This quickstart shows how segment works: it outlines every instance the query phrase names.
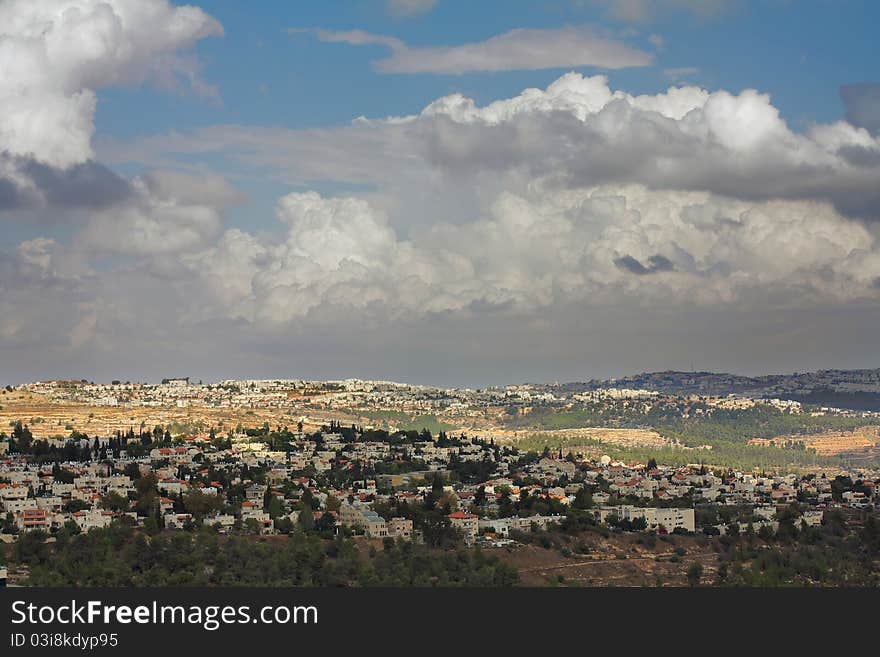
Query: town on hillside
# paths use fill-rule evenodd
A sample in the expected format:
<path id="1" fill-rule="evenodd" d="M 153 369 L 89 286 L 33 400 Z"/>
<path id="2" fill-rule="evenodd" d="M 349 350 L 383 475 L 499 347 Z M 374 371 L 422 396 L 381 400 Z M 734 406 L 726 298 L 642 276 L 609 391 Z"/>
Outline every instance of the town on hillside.
<path id="1" fill-rule="evenodd" d="M 748 537 L 769 546 L 804 539 L 812 532 L 876 531 L 875 493 L 880 476 L 876 470 L 858 469 L 829 473 L 746 470 L 698 463 L 671 465 L 653 458 L 637 461 L 555 449 L 526 450 L 490 437 L 423 430 L 388 430 L 331 422 L 310 432 L 298 426 L 263 426 L 180 434 L 161 426 L 91 436 L 74 432 L 67 437 L 38 438 L 19 420 L 0 439 L 0 540 L 8 556 L 9 581 L 83 583 L 74 576 L 52 572 L 52 550 L 68 549 L 78 538 L 117 527 L 151 538 L 180 533 L 210 532 L 222 537 L 262 537 L 274 540 L 312 535 L 326 541 L 355 540 L 387 547 L 407 541 L 426 550 L 477 549 L 504 559 L 537 542 L 555 546 L 567 558 L 592 551 L 576 538 L 586 531 L 610 541 L 625 535 L 653 545 L 658 538 L 709 541 Z M 699 580 L 705 564 L 693 560 L 691 577 Z M 876 563 L 869 560 L 863 578 L 876 578 Z M 824 583 L 824 575 L 800 574 L 808 582 Z M 718 576 L 724 560 L 706 565 Z"/>

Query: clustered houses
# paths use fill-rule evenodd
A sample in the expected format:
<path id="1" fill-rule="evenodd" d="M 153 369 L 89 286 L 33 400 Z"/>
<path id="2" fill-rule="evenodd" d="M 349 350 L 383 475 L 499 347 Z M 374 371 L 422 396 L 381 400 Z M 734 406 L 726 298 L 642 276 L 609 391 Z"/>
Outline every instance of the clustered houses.
<path id="1" fill-rule="evenodd" d="M 79 471 L 71 484 L 54 480 L 51 466 L 31 466 L 10 457 L 0 461 L 0 480 L 8 483 L 0 483 L 0 518 L 10 519 L 18 531 L 39 530 L 50 532 L 58 531 L 66 522 L 74 522 L 81 531 L 108 526 L 116 518 L 126 515 L 136 522 L 136 514 L 132 512 L 124 513 L 102 509 L 98 503 L 104 496 L 114 492 L 126 497 L 131 484 L 128 476 L 108 475 L 106 464 L 79 464 Z M 72 509 L 71 502 L 79 503 Z"/>
<path id="2" fill-rule="evenodd" d="M 72 522 L 82 531 L 104 527 L 117 520 L 143 525 L 157 517 L 166 529 L 185 530 L 203 522 L 225 533 L 244 529 L 266 535 L 312 522 L 323 530 L 360 532 L 370 538 L 421 539 L 419 530 L 403 510 L 432 503 L 467 543 L 507 541 L 519 532 L 552 529 L 572 507 L 590 513 L 597 522 L 634 530 L 727 532 L 738 523 L 738 529 L 778 528 L 779 514 L 798 501 L 798 523 L 818 525 L 826 510 L 837 507 L 862 508 L 874 502 L 877 479 L 859 472 L 829 480 L 824 476 L 766 475 L 744 472 L 712 472 L 700 467 L 674 467 L 568 458 L 546 452 L 541 456 L 529 456 L 486 440 L 432 436 L 428 433 L 391 434 L 335 427 L 316 434 L 288 433 L 283 449 L 272 449 L 273 439 L 248 432 L 230 435 L 227 442 L 211 442 L 207 435 L 190 436 L 138 450 L 106 449 L 107 440 L 96 440 L 92 459 L 40 466 L 13 452 L 0 459 L 0 515 L 7 540 L 16 531 L 42 530 L 52 533 Z M 142 494 L 137 484 L 145 474 L 155 478 L 154 512 L 132 510 Z M 694 506 L 716 508 L 715 515 L 697 515 Z M 167 386 L 186 389 L 185 383 Z"/>
<path id="3" fill-rule="evenodd" d="M 647 529 L 699 531 L 726 533 L 734 523 L 738 531 L 760 530 L 763 526 L 775 531 L 779 528 L 778 516 L 797 502 L 797 522 L 809 526 L 821 525 L 825 510 L 837 508 L 863 509 L 873 503 L 877 482 L 862 473 L 855 472 L 829 479 L 824 475 L 762 475 L 745 472 L 712 473 L 701 467 L 674 468 L 633 466 L 611 462 L 597 465 L 587 472 L 587 481 L 602 484 L 592 498 L 597 505 L 595 512 L 598 521 L 632 522 L 643 520 Z M 698 524 L 693 507 L 682 507 L 675 501 L 688 499 L 699 505 L 735 509 L 737 513 L 727 514 L 739 519 L 731 523 Z M 650 503 L 660 499 L 669 506 L 658 506 Z"/>
<path id="4" fill-rule="evenodd" d="M 98 384 L 81 381 L 52 381 L 23 384 L 16 389 L 46 395 L 53 401 L 62 403 L 73 402 L 103 406 L 150 407 L 242 408 L 383 409 L 418 414 L 460 410 L 463 418 L 474 408 L 513 403 L 553 402 L 557 398 L 551 393 L 523 390 L 521 386 L 480 390 L 462 389 L 445 389 L 383 381 L 367 381 L 352 379 L 337 381 L 275 380 L 229 380 L 206 384 L 193 382 L 186 378 L 167 379 L 160 384 L 121 382 Z"/>

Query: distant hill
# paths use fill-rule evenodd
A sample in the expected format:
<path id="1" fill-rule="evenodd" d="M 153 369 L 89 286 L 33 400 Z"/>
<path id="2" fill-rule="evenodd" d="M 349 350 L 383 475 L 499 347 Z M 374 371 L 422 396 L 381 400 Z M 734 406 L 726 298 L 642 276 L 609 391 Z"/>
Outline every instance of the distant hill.
<path id="1" fill-rule="evenodd" d="M 789 399 L 817 405 L 851 409 L 880 411 L 880 369 L 838 370 L 834 369 L 802 373 L 764 375 L 752 377 L 726 373 L 669 371 L 636 374 L 627 377 L 561 384 L 549 387 L 569 392 L 584 391 L 607 387 L 642 389 L 677 395 L 720 395 L 737 394 L 751 397 Z"/>

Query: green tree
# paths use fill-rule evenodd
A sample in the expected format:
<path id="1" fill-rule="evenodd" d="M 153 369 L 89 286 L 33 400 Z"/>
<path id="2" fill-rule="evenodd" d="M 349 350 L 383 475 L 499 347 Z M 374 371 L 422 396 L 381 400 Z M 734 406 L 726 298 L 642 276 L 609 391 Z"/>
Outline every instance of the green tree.
<path id="1" fill-rule="evenodd" d="M 688 567 L 686 575 L 688 582 L 691 587 L 695 587 L 699 584 L 703 574 L 704 569 L 700 562 L 695 561 Z"/>
<path id="2" fill-rule="evenodd" d="M 26 454 L 30 452 L 33 440 L 32 434 L 28 427 L 19 420 L 14 425 L 10 444 L 14 444 L 16 449 L 19 453 Z"/>
<path id="3" fill-rule="evenodd" d="M 137 500 L 135 508 L 139 515 L 146 516 L 150 515 L 158 506 L 159 500 L 159 496 L 157 484 L 159 479 L 151 473 L 142 477 L 136 482 L 135 486 L 137 493 Z"/>
<path id="4" fill-rule="evenodd" d="M 304 505 L 299 514 L 298 519 L 298 524 L 303 531 L 309 531 L 315 528 L 314 514 L 310 505 Z"/>
<path id="5" fill-rule="evenodd" d="M 128 499 L 113 491 L 104 496 L 99 502 L 99 506 L 104 509 L 119 512 L 128 511 L 129 503 Z"/>
<path id="6" fill-rule="evenodd" d="M 273 519 L 277 518 L 283 514 L 284 510 L 281 502 L 278 497 L 273 494 L 270 498 L 267 505 L 265 510 L 269 515 Z"/>
<path id="7" fill-rule="evenodd" d="M 75 521 L 71 520 L 66 520 L 63 526 L 63 530 L 68 531 L 69 535 L 74 536 L 81 533 L 81 530 L 79 526 Z"/>
<path id="8" fill-rule="evenodd" d="M 584 510 L 592 508 L 593 504 L 592 494 L 588 488 L 584 486 L 576 494 L 574 502 L 574 507 L 577 509 Z"/>
<path id="9" fill-rule="evenodd" d="M 10 512 L 7 512 L 3 524 L 2 529 L 3 533 L 10 534 L 18 534 L 18 528 L 15 519 L 14 514 Z"/>
<path id="10" fill-rule="evenodd" d="M 63 505 L 62 510 L 68 513 L 74 513 L 91 508 L 89 504 L 83 500 L 77 499 L 71 499 Z"/>
<path id="11" fill-rule="evenodd" d="M 197 487 L 192 486 L 183 494 L 183 504 L 186 512 L 197 518 L 202 519 L 206 516 L 212 513 L 220 510 L 223 506 L 223 500 L 219 495 L 207 494 L 198 489 Z"/>
<path id="12" fill-rule="evenodd" d="M 49 551 L 46 542 L 47 534 L 41 530 L 34 530 L 22 532 L 15 544 L 13 555 L 14 559 L 18 562 L 32 566 L 39 565 L 48 561 L 49 555 Z"/>
<path id="13" fill-rule="evenodd" d="M 325 509 L 328 511 L 338 512 L 341 506 L 341 502 L 333 495 L 329 495 L 325 502 Z"/>
<path id="14" fill-rule="evenodd" d="M 324 512 L 315 524 L 315 528 L 321 533 L 326 535 L 332 533 L 336 523 L 334 516 L 327 512 Z"/>

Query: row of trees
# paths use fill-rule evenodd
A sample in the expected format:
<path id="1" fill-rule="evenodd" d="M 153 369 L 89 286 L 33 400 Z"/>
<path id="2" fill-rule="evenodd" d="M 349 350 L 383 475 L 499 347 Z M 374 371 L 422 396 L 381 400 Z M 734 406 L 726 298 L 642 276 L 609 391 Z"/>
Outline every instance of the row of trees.
<path id="1" fill-rule="evenodd" d="M 436 553 L 423 545 L 386 539 L 381 550 L 369 555 L 361 553 L 351 539 L 340 537 L 330 541 L 304 533 L 295 533 L 282 542 L 235 536 L 225 538 L 206 526 L 194 533 L 176 532 L 150 537 L 123 524 L 117 523 L 108 528 L 73 536 L 62 531 L 54 545 L 48 545 L 42 532 L 28 532 L 16 543 L 12 558 L 13 563 L 27 565 L 30 573 L 28 584 L 36 586 L 238 586 L 510 586 L 517 582 L 517 572 L 496 557 L 487 555 L 475 548 Z"/>
<path id="2" fill-rule="evenodd" d="M 91 438 L 86 434 L 73 430 L 66 439 L 63 445 L 59 446 L 44 439 L 35 439 L 29 427 L 20 421 L 15 421 L 10 437 L 0 432 L 0 441 L 7 441 L 9 453 L 25 455 L 34 463 L 82 462 L 94 459 L 105 460 L 110 457 L 118 458 L 122 449 L 135 456 L 156 447 L 170 447 L 175 443 L 169 429 L 157 425 L 152 431 L 143 429 L 136 433 L 132 427 L 126 432 L 118 431 L 107 439 Z"/>

